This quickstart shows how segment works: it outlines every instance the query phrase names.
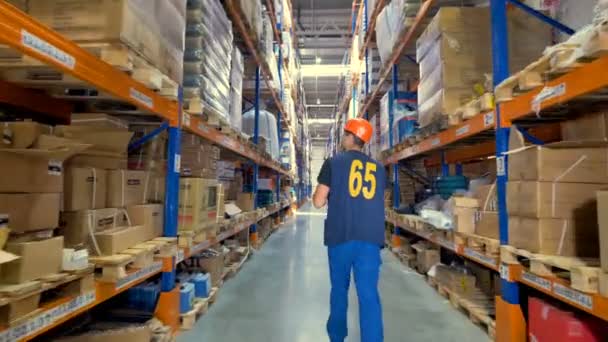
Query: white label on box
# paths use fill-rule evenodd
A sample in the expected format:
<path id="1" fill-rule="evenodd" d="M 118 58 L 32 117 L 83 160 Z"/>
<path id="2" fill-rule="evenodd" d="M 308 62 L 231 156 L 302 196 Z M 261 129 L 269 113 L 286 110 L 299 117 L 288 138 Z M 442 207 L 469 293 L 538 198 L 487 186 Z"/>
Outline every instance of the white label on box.
<path id="1" fill-rule="evenodd" d="M 144 94 L 136 89 L 132 88 L 130 88 L 130 97 L 140 103 L 146 106 L 151 109 L 154 109 L 154 102 L 151 97 L 148 96 Z"/>
<path id="2" fill-rule="evenodd" d="M 0 342 L 6 342 L 24 339 L 39 331 L 48 327 L 64 317 L 84 308 L 96 301 L 95 291 L 92 291 L 78 296 L 67 302 L 45 311 L 29 319 L 24 322 L 2 332 L 0 332 Z"/>
<path id="3" fill-rule="evenodd" d="M 491 112 L 484 114 L 484 127 L 487 127 L 494 126 L 494 118 L 495 114 L 494 112 Z"/>
<path id="4" fill-rule="evenodd" d="M 457 137 L 469 133 L 470 129 L 470 125 L 468 124 L 466 125 L 461 127 L 456 130 L 455 134 Z"/>
<path id="5" fill-rule="evenodd" d="M 547 291 L 551 291 L 551 282 L 548 280 L 530 273 L 528 272 L 523 272 L 522 275 L 522 279 L 523 279 Z"/>
<path id="6" fill-rule="evenodd" d="M 124 287 L 129 285 L 132 282 L 142 280 L 156 273 L 161 271 L 162 267 L 162 262 L 156 262 L 151 265 L 141 269 L 122 278 L 117 281 L 115 287 L 117 291 Z"/>
<path id="7" fill-rule="evenodd" d="M 180 173 L 181 165 L 181 154 L 177 154 L 175 155 L 174 164 L 174 172 L 176 173 Z"/>
<path id="8" fill-rule="evenodd" d="M 566 299 L 579 305 L 590 310 L 594 309 L 593 308 L 593 301 L 592 297 L 588 295 L 572 289 L 561 284 L 555 283 L 553 292 L 559 297 Z"/>
<path id="9" fill-rule="evenodd" d="M 497 265 L 497 261 L 493 258 L 482 254 L 469 248 L 465 248 L 464 253 L 469 257 L 476 260 L 486 264 L 489 265 L 495 266 Z"/>
<path id="10" fill-rule="evenodd" d="M 505 158 L 504 156 L 501 156 L 496 158 L 497 174 L 497 176 L 504 176 L 506 175 Z"/>
<path id="11" fill-rule="evenodd" d="M 190 115 L 184 112 L 182 121 L 183 119 L 182 125 L 185 126 L 189 127 L 191 124 L 191 120 Z"/>
<path id="12" fill-rule="evenodd" d="M 510 277 L 509 266 L 503 263 L 501 263 L 499 267 L 499 270 L 501 278 L 508 281 L 511 281 Z"/>
<path id="13" fill-rule="evenodd" d="M 184 250 L 180 248 L 177 253 L 176 259 L 175 263 L 176 265 L 184 260 L 185 257 Z"/>
<path id="14" fill-rule="evenodd" d="M 30 33 L 22 28 L 21 33 L 21 41 L 22 45 L 39 53 L 53 60 L 70 69 L 74 69 L 76 65 L 76 59 L 71 55 L 35 35 Z"/>
<path id="15" fill-rule="evenodd" d="M 62 162 L 60 161 L 50 160 L 48 163 L 48 174 L 50 175 L 57 176 L 61 176 L 62 174 Z"/>

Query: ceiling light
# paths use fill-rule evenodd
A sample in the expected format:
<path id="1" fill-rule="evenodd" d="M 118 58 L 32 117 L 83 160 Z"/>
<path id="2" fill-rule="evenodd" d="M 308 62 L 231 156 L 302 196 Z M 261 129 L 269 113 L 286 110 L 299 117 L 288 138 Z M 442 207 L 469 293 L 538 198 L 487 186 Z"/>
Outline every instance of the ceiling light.
<path id="1" fill-rule="evenodd" d="M 316 57 L 316 64 L 321 64 L 322 60 L 320 57 Z"/>
<path id="2" fill-rule="evenodd" d="M 320 98 L 317 98 L 316 103 L 318 105 L 322 104 L 321 103 L 321 102 Z"/>
<path id="3" fill-rule="evenodd" d="M 332 65 L 328 64 L 323 65 L 302 65 L 301 69 L 301 73 L 303 77 L 328 76 L 340 76 L 345 73 L 349 70 L 349 66 L 347 66 L 340 64 L 334 64 Z"/>

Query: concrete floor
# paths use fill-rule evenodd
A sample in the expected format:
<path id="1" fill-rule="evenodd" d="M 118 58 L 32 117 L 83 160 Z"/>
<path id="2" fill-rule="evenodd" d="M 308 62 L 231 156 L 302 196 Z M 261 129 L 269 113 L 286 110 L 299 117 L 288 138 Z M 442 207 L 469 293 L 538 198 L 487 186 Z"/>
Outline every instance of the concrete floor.
<path id="1" fill-rule="evenodd" d="M 255 253 L 234 278 L 227 281 L 220 291 L 218 300 L 192 330 L 181 334 L 178 338 L 179 342 L 219 341 L 224 342 L 248 341 L 271 342 L 316 342 L 327 341 L 325 326 L 328 313 L 329 291 L 329 282 L 326 250 L 322 241 L 325 212 L 307 209 L 303 209 L 269 238 L 260 251 Z M 461 313 L 452 308 L 448 302 L 427 285 L 423 277 L 401 264 L 392 254 L 384 251 L 380 285 L 383 305 L 386 342 L 402 341 L 485 342 L 489 340 L 485 333 L 471 322 Z M 351 287 L 349 310 L 349 342 L 359 341 L 357 301 L 353 283 Z"/>

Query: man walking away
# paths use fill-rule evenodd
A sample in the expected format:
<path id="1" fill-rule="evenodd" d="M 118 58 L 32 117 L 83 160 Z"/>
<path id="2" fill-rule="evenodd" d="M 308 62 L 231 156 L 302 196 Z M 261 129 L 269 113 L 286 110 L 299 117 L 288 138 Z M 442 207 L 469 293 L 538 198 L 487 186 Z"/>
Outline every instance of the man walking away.
<path id="1" fill-rule="evenodd" d="M 353 270 L 359 303 L 359 320 L 362 342 L 383 342 L 383 329 L 382 312 L 378 284 L 381 261 L 380 251 L 384 243 L 384 228 L 385 212 L 383 195 L 386 184 L 386 174 L 383 166 L 362 152 L 363 146 L 371 140 L 373 129 L 368 121 L 361 119 L 351 119 L 345 124 L 342 145 L 344 151 L 325 161 L 318 177 L 318 185 L 313 196 L 313 203 L 316 208 L 320 208 L 327 204 L 328 210 L 324 231 L 324 242 L 328 249 L 331 285 L 330 304 L 330 314 L 327 324 L 327 329 L 331 342 L 343 342 L 348 334 L 347 330 L 348 292 L 350 281 L 351 269 Z"/>

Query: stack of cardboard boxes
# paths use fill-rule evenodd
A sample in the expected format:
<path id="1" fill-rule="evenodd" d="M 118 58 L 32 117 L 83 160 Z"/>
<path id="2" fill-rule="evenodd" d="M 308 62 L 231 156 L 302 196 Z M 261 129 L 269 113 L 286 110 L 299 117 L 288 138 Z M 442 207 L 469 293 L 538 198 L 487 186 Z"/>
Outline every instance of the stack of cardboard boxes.
<path id="1" fill-rule="evenodd" d="M 65 238 L 66 247 L 77 248 L 86 246 L 93 255 L 110 255 L 118 253 L 138 243 L 149 240 L 162 234 L 163 220 L 163 206 L 159 204 L 148 204 L 148 192 L 152 190 L 150 172 L 141 170 L 127 170 L 127 147 L 133 135 L 128 129 L 128 124 L 112 117 L 95 114 L 74 114 L 72 126 L 57 126 L 54 130 L 56 135 L 87 143 L 91 146 L 82 154 L 77 155 L 68 162 L 66 168 L 62 216 L 62 232 Z M 93 115 L 96 120 L 90 120 Z"/>
<path id="2" fill-rule="evenodd" d="M 565 141 L 541 146 L 524 146 L 523 139 L 520 134 L 511 132 L 509 160 L 509 179 L 507 191 L 507 204 L 509 216 L 509 244 L 536 253 L 566 256 L 581 256 L 598 257 L 598 241 L 596 191 L 608 188 L 608 151 L 605 143 L 601 141 L 585 141 L 589 135 L 586 131 L 582 136 L 565 134 Z M 567 125 L 578 125 L 575 120 Z"/>
<path id="3" fill-rule="evenodd" d="M 209 236 L 217 235 L 217 218 L 223 218 L 224 188 L 218 180 L 217 173 L 217 167 L 220 156 L 220 151 L 218 147 L 212 145 L 196 135 L 185 133 L 182 137 L 182 147 L 181 172 L 179 200 L 178 217 L 178 227 L 180 232 L 196 234 L 204 231 Z"/>
<path id="4" fill-rule="evenodd" d="M 418 39 L 416 54 L 420 69 L 420 84 L 418 89 L 419 121 L 420 126 L 424 127 L 446 118 L 446 115 L 453 114 L 460 106 L 486 91 L 491 90 L 491 78 L 492 70 L 490 12 L 487 7 L 442 7 L 432 21 Z M 545 48 L 552 41 L 551 28 L 520 11 L 510 11 L 508 20 L 510 47 L 510 70 L 519 70 L 540 56 Z"/>
<path id="5" fill-rule="evenodd" d="M 148 173 L 144 171 L 134 171 L 126 169 L 127 145 L 132 134 L 127 129 L 127 124 L 108 116 L 96 114 L 73 114 L 73 125 L 53 127 L 33 122 L 14 122 L 0 123 L 4 138 L 0 144 L 0 164 L 9 166 L 0 170 L 0 215 L 6 219 L 11 234 L 4 250 L 19 255 L 19 259 L 3 265 L 0 277 L 1 283 L 21 283 L 82 265 L 86 268 L 87 263 L 77 263 L 69 257 L 65 260 L 64 255 L 111 255 L 162 234 L 163 220 L 163 207 L 159 204 L 147 204 Z M 70 254 L 80 250 L 85 253 Z M 2 237 L 6 240 L 5 230 Z"/>
<path id="6" fill-rule="evenodd" d="M 0 144 L 0 164 L 4 166 L 0 170 L 0 216 L 5 218 L 6 224 L 12 235 L 4 247 L 8 233 L 4 230 L 2 244 L 5 250 L 20 257 L 2 265 L 0 272 L 0 282 L 12 284 L 22 283 L 60 272 L 62 268 L 63 249 L 64 245 L 63 237 L 53 237 L 53 232 L 59 225 L 59 217 L 64 186 L 64 161 L 88 147 L 88 145 L 50 135 L 52 127 L 32 122 L 20 122 L 16 123 L 0 123 L 4 138 Z M 8 258 L 1 261 L 13 260 Z"/>

